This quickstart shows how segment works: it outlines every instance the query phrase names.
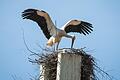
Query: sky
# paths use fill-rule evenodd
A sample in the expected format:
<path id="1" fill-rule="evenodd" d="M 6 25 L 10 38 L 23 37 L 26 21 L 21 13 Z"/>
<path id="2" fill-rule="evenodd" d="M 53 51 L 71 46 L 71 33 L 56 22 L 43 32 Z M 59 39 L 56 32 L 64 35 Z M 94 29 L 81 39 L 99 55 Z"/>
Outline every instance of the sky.
<path id="1" fill-rule="evenodd" d="M 111 75 L 118 80 L 120 79 L 120 65 L 119 61 L 120 57 L 120 0 L 58 0 L 53 0 L 49 1 L 43 0 L 0 0 L 0 8 L 1 6 L 0 15 L 0 80 L 14 80 L 12 76 L 13 76 L 18 80 L 30 80 L 28 79 L 32 76 L 29 75 L 37 75 L 39 72 L 39 67 L 36 65 L 32 64 L 27 60 L 31 53 L 26 49 L 26 48 L 23 41 L 22 29 L 24 30 L 25 38 L 26 42 L 28 46 L 32 51 L 39 52 L 41 51 L 40 47 L 37 44 L 41 45 L 44 48 L 47 41 L 42 32 L 39 28 L 37 24 L 32 21 L 28 20 L 23 20 L 21 16 L 21 12 L 22 12 L 26 9 L 30 8 L 34 8 L 40 10 L 40 9 L 44 10 L 49 13 L 53 22 L 57 21 L 57 27 L 59 28 L 65 24 L 65 23 L 71 19 L 78 19 L 89 22 L 93 24 L 94 30 L 91 34 L 86 36 L 74 33 L 75 34 L 77 38 L 74 45 L 74 48 L 81 48 L 86 47 L 86 51 L 90 54 L 96 58 L 96 62 L 97 62 L 99 66 Z M 71 40 L 64 38 L 63 38 L 60 44 L 60 48 L 69 48 Z"/>

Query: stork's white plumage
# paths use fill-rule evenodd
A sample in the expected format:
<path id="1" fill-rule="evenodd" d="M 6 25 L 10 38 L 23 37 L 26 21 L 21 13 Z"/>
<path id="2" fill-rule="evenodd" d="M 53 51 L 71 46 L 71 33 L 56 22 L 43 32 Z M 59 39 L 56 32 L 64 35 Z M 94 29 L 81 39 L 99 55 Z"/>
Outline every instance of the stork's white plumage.
<path id="1" fill-rule="evenodd" d="M 53 44 L 57 43 L 57 45 L 56 49 L 58 49 L 59 42 L 60 42 L 62 37 L 72 38 L 70 39 L 72 39 L 72 43 L 71 48 L 73 47 L 74 39 L 75 41 L 75 36 L 69 35 L 66 33 L 73 32 L 77 32 L 85 35 L 91 33 L 91 31 L 93 31 L 92 23 L 91 25 L 90 23 L 78 20 L 71 20 L 67 22 L 64 26 L 59 29 L 55 26 L 47 12 L 46 12 L 42 10 L 30 9 L 26 9 L 26 11 L 25 9 L 23 13 L 22 11 L 22 15 L 23 19 L 29 19 L 34 21 L 37 22 L 37 23 L 42 30 L 44 34 L 48 40 L 47 45 L 50 46 L 55 45 Z"/>

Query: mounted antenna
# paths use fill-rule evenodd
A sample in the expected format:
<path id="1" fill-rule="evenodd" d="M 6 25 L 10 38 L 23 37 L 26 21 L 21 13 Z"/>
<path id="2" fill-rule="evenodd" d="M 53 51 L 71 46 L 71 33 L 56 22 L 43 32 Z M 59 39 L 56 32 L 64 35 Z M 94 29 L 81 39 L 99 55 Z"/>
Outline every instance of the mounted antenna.
<path id="1" fill-rule="evenodd" d="M 57 21 L 55 19 L 55 26 L 57 26 Z"/>

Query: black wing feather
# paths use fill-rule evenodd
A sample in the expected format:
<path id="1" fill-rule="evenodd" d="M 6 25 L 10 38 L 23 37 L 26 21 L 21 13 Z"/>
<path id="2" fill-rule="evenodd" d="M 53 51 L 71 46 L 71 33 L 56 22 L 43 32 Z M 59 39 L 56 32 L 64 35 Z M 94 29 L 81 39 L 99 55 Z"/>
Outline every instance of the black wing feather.
<path id="1" fill-rule="evenodd" d="M 77 25 L 69 25 L 65 27 L 65 29 L 66 33 L 73 32 L 77 32 L 85 35 L 91 33 L 91 31 L 93 31 L 92 27 L 93 28 L 92 26 L 93 25 L 87 22 L 81 21 L 81 23 Z"/>
<path id="2" fill-rule="evenodd" d="M 34 21 L 37 22 L 38 26 L 39 25 L 47 39 L 49 39 L 51 36 L 49 31 L 48 30 L 46 20 L 43 16 L 38 15 L 37 12 L 39 10 L 33 9 L 26 9 L 26 11 L 25 9 L 23 13 L 22 11 L 22 15 L 23 19 L 29 19 Z M 45 11 L 41 11 L 44 12 L 45 14 Z"/>

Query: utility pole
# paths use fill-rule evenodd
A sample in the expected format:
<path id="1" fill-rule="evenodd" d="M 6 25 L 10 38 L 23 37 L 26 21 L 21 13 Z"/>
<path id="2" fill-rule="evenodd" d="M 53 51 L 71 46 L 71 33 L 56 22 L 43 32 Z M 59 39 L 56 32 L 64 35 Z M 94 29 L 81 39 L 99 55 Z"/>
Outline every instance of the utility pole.
<path id="1" fill-rule="evenodd" d="M 45 59 L 44 60 L 41 65 L 41 71 L 42 71 L 40 80 L 92 80 L 92 76 L 94 75 L 93 73 L 93 69 L 92 58 L 81 49 L 63 49 L 59 50 L 56 52 L 54 52 L 51 54 L 46 55 L 49 56 Z"/>

